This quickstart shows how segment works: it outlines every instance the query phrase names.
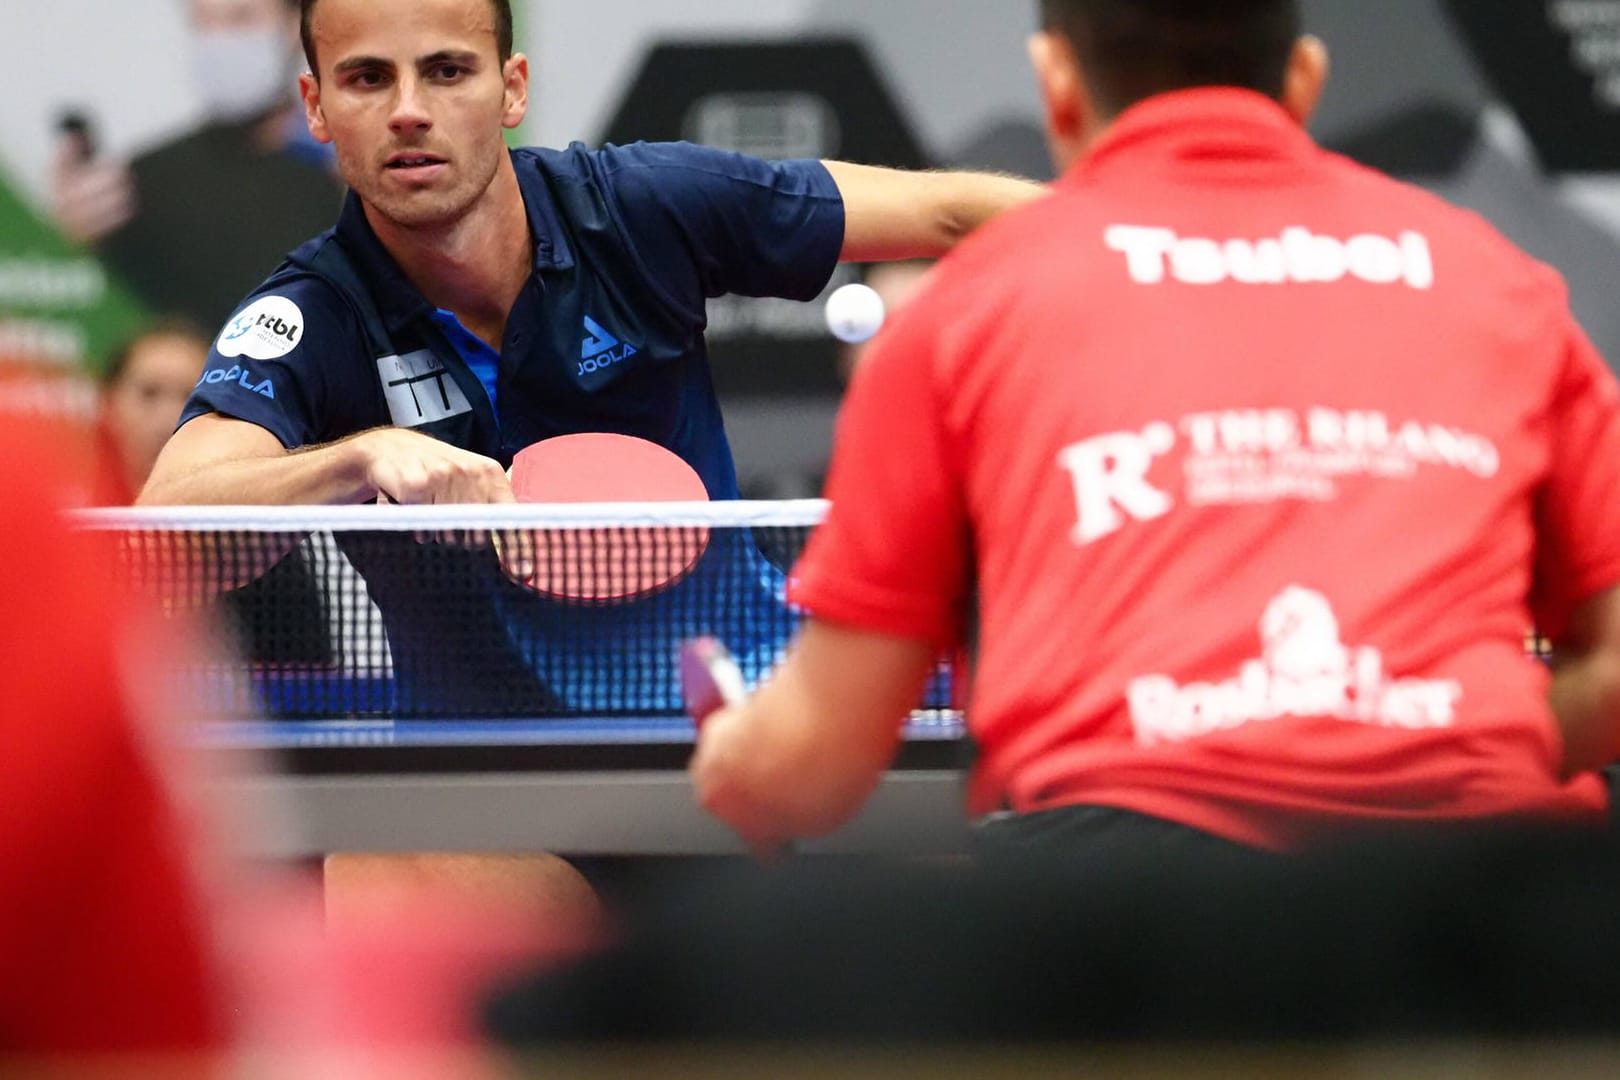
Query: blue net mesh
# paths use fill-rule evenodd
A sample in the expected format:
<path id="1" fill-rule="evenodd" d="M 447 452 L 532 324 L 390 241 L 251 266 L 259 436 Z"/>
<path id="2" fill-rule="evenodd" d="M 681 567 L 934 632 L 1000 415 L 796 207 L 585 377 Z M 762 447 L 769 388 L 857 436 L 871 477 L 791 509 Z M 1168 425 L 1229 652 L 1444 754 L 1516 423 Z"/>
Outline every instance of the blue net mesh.
<path id="1" fill-rule="evenodd" d="M 117 531 L 122 575 L 175 615 L 207 617 L 223 630 L 230 647 L 179 672 L 187 697 L 216 713 L 287 720 L 632 718 L 682 715 L 676 652 L 682 640 L 711 634 L 730 647 L 751 686 L 767 676 L 803 617 L 784 598 L 790 569 L 825 510 L 821 504 L 735 504 L 603 508 L 571 518 L 566 508 L 503 508 L 496 514 L 461 508 L 459 517 L 391 507 L 241 512 L 142 511 L 85 515 L 87 526 Z M 919 709 L 947 711 L 956 698 L 954 668 L 943 660 Z"/>

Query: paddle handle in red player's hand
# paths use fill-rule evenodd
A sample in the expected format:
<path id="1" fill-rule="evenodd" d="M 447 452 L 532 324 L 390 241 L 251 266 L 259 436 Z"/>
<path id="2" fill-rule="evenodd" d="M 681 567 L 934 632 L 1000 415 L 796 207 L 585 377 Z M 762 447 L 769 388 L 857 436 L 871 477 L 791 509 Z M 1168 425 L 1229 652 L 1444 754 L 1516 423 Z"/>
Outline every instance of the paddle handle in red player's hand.
<path id="1" fill-rule="evenodd" d="M 708 718 L 717 711 L 742 701 L 746 693 L 746 685 L 740 668 L 727 648 L 714 637 L 698 637 L 684 642 L 680 648 L 680 676 L 685 707 L 700 731 Z M 785 839 L 753 840 L 748 841 L 751 852 L 762 862 L 771 863 L 795 853 L 795 844 Z"/>
<path id="2" fill-rule="evenodd" d="M 743 700 L 746 689 L 741 671 L 732 655 L 721 642 L 712 637 L 699 637 L 684 642 L 680 649 L 679 663 L 683 699 L 688 712 L 699 727 L 712 713 Z"/>

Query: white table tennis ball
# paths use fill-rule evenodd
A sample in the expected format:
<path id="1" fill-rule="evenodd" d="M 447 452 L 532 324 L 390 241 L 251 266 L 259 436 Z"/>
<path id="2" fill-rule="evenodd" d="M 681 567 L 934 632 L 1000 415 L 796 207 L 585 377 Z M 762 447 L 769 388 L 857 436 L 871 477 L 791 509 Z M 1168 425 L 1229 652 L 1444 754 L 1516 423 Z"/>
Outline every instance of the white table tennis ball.
<path id="1" fill-rule="evenodd" d="M 825 313 L 827 325 L 834 336 L 845 343 L 861 343 L 873 337 L 882 327 L 885 316 L 885 306 L 879 294 L 868 286 L 856 283 L 844 285 L 833 292 L 826 302 Z"/>

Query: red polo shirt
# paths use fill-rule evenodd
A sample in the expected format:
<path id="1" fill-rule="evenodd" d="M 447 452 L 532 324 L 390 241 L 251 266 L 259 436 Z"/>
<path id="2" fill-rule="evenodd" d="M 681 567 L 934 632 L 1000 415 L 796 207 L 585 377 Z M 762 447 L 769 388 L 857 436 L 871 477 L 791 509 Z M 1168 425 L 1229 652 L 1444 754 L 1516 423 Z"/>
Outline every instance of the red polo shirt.
<path id="1" fill-rule="evenodd" d="M 228 1005 L 211 924 L 194 872 L 193 852 L 149 740 L 152 717 L 140 716 L 138 683 L 165 662 L 163 646 L 113 584 L 113 547 L 103 539 L 69 529 L 60 512 L 91 486 L 89 442 L 63 425 L 10 412 L 6 400 L 17 384 L 0 375 L 0 595 L 5 599 L 0 625 L 0 957 L 0 1041 L 11 1055 L 86 1055 L 116 1052 L 188 1053 L 221 1048 L 229 1033 Z"/>
<path id="2" fill-rule="evenodd" d="M 969 798 L 973 812 L 1099 803 L 1149 813 L 1255 845 L 1289 847 L 1315 827 L 1359 820 L 1508 814 L 1599 815 L 1606 799 L 1596 776 L 1559 783 L 1560 738 L 1546 700 L 1547 672 L 1522 649 L 1532 617 L 1557 634 L 1572 605 L 1620 579 L 1620 390 L 1569 314 L 1562 281 L 1474 216 L 1320 149 L 1274 102 L 1242 90 L 1210 89 L 1160 96 L 1129 110 L 1049 197 L 985 227 L 939 266 L 931 286 L 890 323 L 857 376 L 839 423 L 828 493 L 834 507 L 798 569 L 793 598 L 827 621 L 944 643 L 958 638 L 971 582 L 978 588 L 980 645 L 968 717 L 982 752 Z"/>

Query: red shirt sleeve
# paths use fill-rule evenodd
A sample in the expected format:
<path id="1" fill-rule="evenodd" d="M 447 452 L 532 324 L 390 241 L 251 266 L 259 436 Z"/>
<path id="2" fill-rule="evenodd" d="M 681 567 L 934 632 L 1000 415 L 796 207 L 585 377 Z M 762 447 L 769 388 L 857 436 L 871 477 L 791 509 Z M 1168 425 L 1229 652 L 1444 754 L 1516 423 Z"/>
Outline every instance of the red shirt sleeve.
<path id="1" fill-rule="evenodd" d="M 1542 632 L 1555 639 L 1562 635 L 1574 608 L 1594 595 L 1620 583 L 1620 385 L 1584 333 L 1571 320 L 1564 371 L 1547 420 L 1550 437 L 1549 473 L 1537 500 L 1538 552 L 1534 612 Z"/>
<path id="2" fill-rule="evenodd" d="M 25 1054 L 199 1050 L 223 1046 L 227 1025 L 207 921 L 194 887 L 190 852 L 156 764 L 147 753 L 124 681 L 125 647 L 136 633 L 132 607 L 111 585 L 109 547 L 82 533 L 70 532 L 58 512 L 78 478 L 63 463 L 78 456 L 51 424 L 28 425 L 4 415 L 0 451 L 8 472 L 0 480 L 0 594 L 6 598 L 5 618 L 0 620 L 0 737 L 6 749 L 0 764 L 0 955 L 6 963 L 0 989 L 0 1034 L 9 1052 Z"/>
<path id="3" fill-rule="evenodd" d="M 870 631 L 947 646 L 959 639 L 967 579 L 969 528 L 936 377 L 938 362 L 934 319 L 926 296 L 911 302 L 874 344 L 859 367 L 839 415 L 826 493 L 832 504 L 826 521 L 815 533 L 790 582 L 790 598 L 820 619 Z"/>

